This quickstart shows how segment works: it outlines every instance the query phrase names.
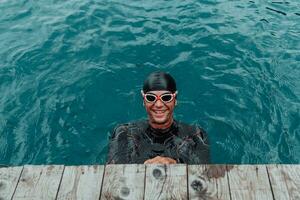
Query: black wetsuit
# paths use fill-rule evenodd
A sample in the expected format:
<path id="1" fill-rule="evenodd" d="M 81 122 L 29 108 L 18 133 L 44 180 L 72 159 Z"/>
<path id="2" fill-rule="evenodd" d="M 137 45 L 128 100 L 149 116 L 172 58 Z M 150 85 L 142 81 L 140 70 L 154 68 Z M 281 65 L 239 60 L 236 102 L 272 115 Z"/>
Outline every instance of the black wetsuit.
<path id="1" fill-rule="evenodd" d="M 188 125 L 180 122 L 174 121 L 171 127 L 165 130 L 157 129 L 153 129 L 146 120 L 125 124 L 123 124 L 116 127 L 110 137 L 110 140 L 107 164 L 120 164 L 143 163 L 148 159 L 158 156 L 170 157 L 177 161 L 177 163 L 196 164 L 206 164 L 210 163 L 210 159 L 208 137 L 204 130 L 196 126 Z"/>

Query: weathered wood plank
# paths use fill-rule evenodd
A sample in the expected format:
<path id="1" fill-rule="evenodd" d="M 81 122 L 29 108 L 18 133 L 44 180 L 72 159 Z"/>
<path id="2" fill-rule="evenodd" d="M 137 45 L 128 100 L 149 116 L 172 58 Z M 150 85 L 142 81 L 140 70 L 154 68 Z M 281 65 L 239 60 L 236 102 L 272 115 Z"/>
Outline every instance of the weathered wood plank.
<path id="1" fill-rule="evenodd" d="M 241 166 L 236 165 L 232 170 L 228 172 L 228 175 L 232 200 L 250 199 L 254 199 L 261 200 L 259 199 L 269 200 L 273 199 L 270 185 L 266 168 L 266 166 L 262 165 L 239 165 Z"/>
<path id="2" fill-rule="evenodd" d="M 188 168 L 188 182 L 189 199 L 194 200 L 198 199 L 201 200 L 211 200 L 215 199 L 230 200 L 230 193 L 228 183 L 228 178 L 226 173 L 224 177 L 214 178 L 210 178 L 207 176 L 207 172 L 209 169 L 210 165 L 189 165 Z M 216 166 L 213 167 L 217 167 L 217 164 Z"/>
<path id="3" fill-rule="evenodd" d="M 105 170 L 105 177 L 103 181 L 101 199 L 188 199 L 221 199 L 230 199 L 228 188 L 230 191 L 231 199 L 273 199 L 271 191 L 271 185 L 275 199 L 300 199 L 300 165 L 238 165 L 228 172 L 227 177 L 215 179 L 208 179 L 206 172 L 208 165 L 192 165 L 188 166 L 188 175 L 186 165 L 108 165 Z M 56 195 L 60 199 L 98 199 L 101 188 L 101 184 L 104 166 L 94 166 L 66 167 L 63 174 L 64 166 L 25 166 L 22 172 L 22 167 L 0 168 L 0 199 L 12 199 L 24 199 L 55 199 Z M 61 186 L 58 192 L 59 183 Z"/>
<path id="4" fill-rule="evenodd" d="M 101 199 L 103 200 L 122 199 L 135 200 L 135 199 L 139 200 L 144 198 L 144 191 L 145 169 L 145 165 L 139 164 L 129 164 L 127 165 L 107 165 L 105 168 L 104 178 L 103 183 L 101 195 Z"/>
<path id="5" fill-rule="evenodd" d="M 93 166 L 66 166 L 63 175 L 58 194 L 57 199 L 60 200 L 65 199 L 63 200 L 74 199 L 83 200 L 87 199 L 92 200 L 98 200 L 100 196 L 100 192 L 104 170 L 104 166 L 95 165 Z"/>
<path id="6" fill-rule="evenodd" d="M 299 200 L 300 198 L 300 165 L 270 165 L 268 166 L 267 166 L 269 173 L 271 185 L 273 190 L 275 200 L 276 199 L 282 199 Z"/>
<path id="7" fill-rule="evenodd" d="M 59 165 L 45 166 L 38 166 L 28 165 L 24 167 L 21 176 L 14 195 L 12 199 L 33 200 L 38 200 L 45 199 L 50 200 L 56 198 L 57 192 L 61 178 L 63 172 L 64 166 Z"/>
<path id="8" fill-rule="evenodd" d="M 7 167 L 0 168 L 0 199 L 5 199 L 3 200 L 10 199 L 11 199 L 15 190 L 19 179 L 23 168 L 23 166 L 21 167 Z"/>
<path id="9" fill-rule="evenodd" d="M 151 164 L 146 166 L 146 173 L 145 194 L 145 198 L 150 200 L 155 199 L 187 199 L 187 166 L 183 164 L 169 165 L 155 165 Z"/>

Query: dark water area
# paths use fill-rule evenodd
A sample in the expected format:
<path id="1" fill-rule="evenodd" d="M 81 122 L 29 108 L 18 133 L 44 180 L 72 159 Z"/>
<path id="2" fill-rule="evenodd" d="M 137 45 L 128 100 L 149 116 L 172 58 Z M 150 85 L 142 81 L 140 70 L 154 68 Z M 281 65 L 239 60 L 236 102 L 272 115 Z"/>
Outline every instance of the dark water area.
<path id="1" fill-rule="evenodd" d="M 200 125 L 209 133 L 213 163 L 300 163 L 300 2 L 296 0 L 286 1 L 264 1 L 260 0 L 246 1 L 205 0 L 169 1 L 90 1 L 60 1 L 0 0 L 0 164 L 12 165 L 33 164 L 104 164 L 106 159 L 109 132 L 117 124 L 146 117 L 141 98 L 140 91 L 144 78 L 151 72 L 159 70 L 170 72 L 177 81 L 179 93 L 175 116 L 177 120 Z"/>

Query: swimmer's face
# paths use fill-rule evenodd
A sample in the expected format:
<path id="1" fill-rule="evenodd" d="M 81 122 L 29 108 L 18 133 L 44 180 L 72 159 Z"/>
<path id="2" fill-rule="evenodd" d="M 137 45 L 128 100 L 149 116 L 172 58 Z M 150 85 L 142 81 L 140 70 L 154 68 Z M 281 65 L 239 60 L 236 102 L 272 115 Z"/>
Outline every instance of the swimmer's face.
<path id="1" fill-rule="evenodd" d="M 152 102 L 148 102 L 144 97 L 144 103 L 148 116 L 150 125 L 154 128 L 164 129 L 170 127 L 173 122 L 173 112 L 175 107 L 176 101 L 176 97 L 175 99 L 176 94 L 175 94 L 170 102 L 166 102 L 162 101 L 159 97 L 154 103 Z M 168 94 L 173 94 L 169 91 L 150 91 L 146 93 L 148 94 L 152 94 L 161 97 L 161 95 Z"/>

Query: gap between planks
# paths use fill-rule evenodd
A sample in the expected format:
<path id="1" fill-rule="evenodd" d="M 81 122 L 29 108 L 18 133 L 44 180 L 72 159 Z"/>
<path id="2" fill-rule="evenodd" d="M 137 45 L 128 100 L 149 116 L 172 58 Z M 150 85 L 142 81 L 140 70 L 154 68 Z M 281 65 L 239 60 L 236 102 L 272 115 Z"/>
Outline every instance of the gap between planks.
<path id="1" fill-rule="evenodd" d="M 173 198 L 177 195 L 178 199 L 200 199 L 199 193 L 207 195 L 207 199 L 228 199 L 232 200 L 240 198 L 249 199 L 261 198 L 272 199 L 300 199 L 300 171 L 300 165 L 237 165 L 222 178 L 214 179 L 208 179 L 204 172 L 208 169 L 209 165 L 176 165 L 171 166 L 147 165 L 143 165 L 140 168 L 141 183 L 136 191 L 141 190 L 142 195 L 140 199 L 150 199 L 150 197 L 158 195 L 156 189 L 162 189 L 162 193 L 159 194 L 161 199 L 170 197 Z M 5 188 L 10 191 L 4 199 L 9 199 L 11 195 L 15 199 L 37 199 L 45 196 L 37 192 L 24 183 L 30 178 L 29 174 L 33 175 L 32 180 L 37 184 L 32 187 L 41 188 L 52 195 L 50 199 L 63 199 L 68 192 L 75 193 L 72 189 L 65 190 L 64 188 L 68 188 L 68 181 L 65 180 L 67 172 L 65 168 L 72 169 L 78 173 L 83 169 L 84 174 L 77 175 L 81 181 L 85 181 L 83 177 L 93 179 L 93 171 L 88 172 L 91 166 L 64 166 L 60 165 L 40 166 L 24 165 L 13 179 L 15 183 L 11 185 L 12 189 Z M 106 199 L 102 196 L 106 188 L 106 180 L 110 178 L 105 176 L 108 165 L 95 165 L 102 166 L 102 172 L 101 170 L 96 173 L 98 177 L 98 186 L 92 190 L 97 190 L 95 198 Z M 40 178 L 46 181 L 47 175 L 56 177 L 56 186 L 38 179 L 39 173 L 44 174 Z M 5 181 L 10 180 L 0 173 L 0 198 L 4 194 L 2 185 Z M 79 179 L 76 183 L 74 188 L 85 188 L 86 191 L 91 188 L 84 187 Z M 123 191 L 123 198 L 127 200 L 126 195 L 131 190 L 125 187 Z M 133 165 L 123 165 L 122 173 L 126 174 L 125 168 L 132 168 Z M 200 180 L 201 186 L 197 188 L 195 180 Z M 173 189 L 164 185 L 164 181 L 173 186 Z M 185 188 L 186 192 L 180 188 L 175 186 L 180 185 Z M 22 193 L 18 187 L 23 187 L 25 193 Z M 127 179 L 131 182 L 137 181 L 134 179 Z M 55 191 L 47 186 L 57 188 Z M 0 168 L 3 172 L 9 169 Z M 114 164 L 111 168 L 118 168 Z M 39 172 L 33 172 L 36 168 Z M 16 169 L 16 167 L 11 167 L 11 169 Z M 113 194 L 118 191 L 112 191 Z M 51 167 L 54 171 L 49 170 Z M 133 170 L 131 174 L 135 174 Z M 95 183 L 93 180 L 89 182 Z M 26 190 L 28 192 L 26 197 Z"/>

